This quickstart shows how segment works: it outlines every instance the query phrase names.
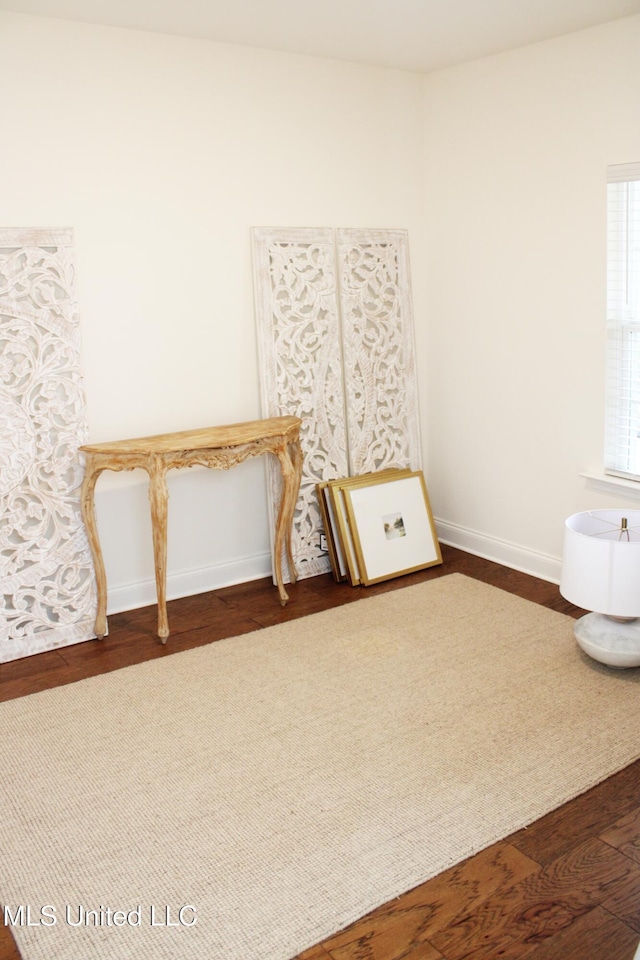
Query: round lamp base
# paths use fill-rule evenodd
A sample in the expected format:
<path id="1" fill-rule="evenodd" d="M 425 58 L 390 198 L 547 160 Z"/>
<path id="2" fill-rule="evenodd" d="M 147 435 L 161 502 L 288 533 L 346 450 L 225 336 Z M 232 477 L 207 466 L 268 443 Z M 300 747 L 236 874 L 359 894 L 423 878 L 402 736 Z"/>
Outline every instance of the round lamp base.
<path id="1" fill-rule="evenodd" d="M 640 619 L 621 623 L 603 614 L 589 613 L 575 623 L 574 632 L 578 645 L 592 658 L 606 665 L 617 668 L 640 667 Z"/>

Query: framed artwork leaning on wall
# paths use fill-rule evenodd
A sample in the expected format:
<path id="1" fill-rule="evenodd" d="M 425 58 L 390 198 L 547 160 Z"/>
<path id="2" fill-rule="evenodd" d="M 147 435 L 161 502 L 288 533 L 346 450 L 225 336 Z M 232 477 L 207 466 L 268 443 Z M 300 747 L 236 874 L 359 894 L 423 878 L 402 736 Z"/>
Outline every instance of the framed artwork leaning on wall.
<path id="1" fill-rule="evenodd" d="M 367 585 L 443 563 L 424 478 L 422 471 L 385 471 L 332 484 L 333 491 L 342 497 L 349 537 L 345 550 L 346 557 L 352 552 L 359 583 Z M 339 526 L 341 534 L 346 526 Z"/>

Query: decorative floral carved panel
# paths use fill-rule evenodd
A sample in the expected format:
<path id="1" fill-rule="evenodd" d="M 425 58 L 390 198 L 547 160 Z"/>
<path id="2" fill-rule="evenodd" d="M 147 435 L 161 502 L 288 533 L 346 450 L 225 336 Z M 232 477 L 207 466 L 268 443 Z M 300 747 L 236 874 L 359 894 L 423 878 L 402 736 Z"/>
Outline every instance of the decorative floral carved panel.
<path id="1" fill-rule="evenodd" d="M 290 414 L 302 418 L 303 477 L 294 523 L 293 552 L 300 579 L 330 570 L 330 559 L 320 542 L 324 530 L 316 495 L 316 483 L 393 466 L 421 469 L 407 234 L 402 231 L 338 230 L 337 249 L 332 228 L 253 228 L 254 273 L 263 416 L 268 417 Z M 280 474 L 274 464 L 269 473 L 269 497 L 273 523 L 280 494 Z"/>
<path id="2" fill-rule="evenodd" d="M 417 471 L 421 465 L 417 388 L 414 360 L 413 321 L 407 233 L 401 230 L 338 229 L 337 236 L 342 322 L 350 476 L 354 476 L 391 467 L 409 467 Z"/>
<path id="3" fill-rule="evenodd" d="M 86 440 L 84 392 L 80 370 L 79 326 L 74 285 L 73 240 L 72 230 L 30 230 L 0 229 L 0 582 L 0 663 L 93 637 L 96 604 L 95 577 L 80 510 L 81 465 L 77 447 Z"/>
<path id="4" fill-rule="evenodd" d="M 303 578 L 330 571 L 330 560 L 320 541 L 323 528 L 315 491 L 315 483 L 345 475 L 347 464 L 344 418 L 344 401 L 333 238 L 331 229 L 281 229 L 255 228 L 253 232 L 254 270 L 261 377 L 262 412 L 265 417 L 292 415 L 302 418 L 301 443 L 304 459 L 301 487 L 293 525 L 292 548 L 299 577 Z M 275 529 L 275 513 L 280 499 L 281 476 L 277 462 L 268 465 L 271 530 Z"/>

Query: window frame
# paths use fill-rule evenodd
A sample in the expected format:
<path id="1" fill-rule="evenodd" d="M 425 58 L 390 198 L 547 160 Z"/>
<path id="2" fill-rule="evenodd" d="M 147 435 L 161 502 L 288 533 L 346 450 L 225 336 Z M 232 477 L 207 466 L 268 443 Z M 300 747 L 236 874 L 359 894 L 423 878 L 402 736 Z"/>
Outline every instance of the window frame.
<path id="1" fill-rule="evenodd" d="M 607 167 L 607 383 L 604 474 L 640 483 L 640 162 Z"/>

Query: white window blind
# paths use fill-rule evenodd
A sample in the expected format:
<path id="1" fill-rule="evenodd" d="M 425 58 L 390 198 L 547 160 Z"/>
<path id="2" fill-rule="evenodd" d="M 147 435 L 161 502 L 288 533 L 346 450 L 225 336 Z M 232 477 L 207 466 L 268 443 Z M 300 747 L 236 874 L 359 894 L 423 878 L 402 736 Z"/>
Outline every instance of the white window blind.
<path id="1" fill-rule="evenodd" d="M 640 163 L 611 166 L 607 170 L 607 344 L 607 394 L 605 472 L 634 479 L 640 481 Z"/>

